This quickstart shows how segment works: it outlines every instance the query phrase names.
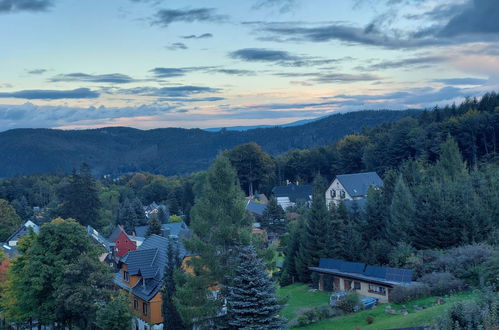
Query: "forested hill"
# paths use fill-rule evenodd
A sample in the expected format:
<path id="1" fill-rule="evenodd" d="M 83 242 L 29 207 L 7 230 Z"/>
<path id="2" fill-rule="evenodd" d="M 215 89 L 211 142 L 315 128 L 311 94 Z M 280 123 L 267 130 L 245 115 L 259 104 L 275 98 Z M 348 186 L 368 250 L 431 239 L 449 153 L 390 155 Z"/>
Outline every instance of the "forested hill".
<path id="1" fill-rule="evenodd" d="M 384 123 L 396 121 L 403 117 L 416 115 L 420 112 L 416 110 L 398 111 L 362 111 L 334 115 L 303 125 L 291 127 L 277 127 L 256 129 L 245 131 L 231 131 L 209 132 L 199 129 L 166 128 L 149 130 L 142 130 L 120 127 L 85 130 L 17 129 L 0 133 L 0 178 L 24 174 L 56 172 L 68 173 L 74 168 L 78 168 L 82 162 L 87 162 L 95 170 L 96 174 L 111 174 L 115 175 L 133 171 L 144 171 L 167 175 L 184 174 L 206 169 L 217 154 L 224 150 L 246 142 L 255 142 L 262 146 L 265 151 L 273 155 L 277 155 L 292 149 L 308 148 L 328 144 L 350 133 L 357 132 L 364 127 L 373 127 Z"/>

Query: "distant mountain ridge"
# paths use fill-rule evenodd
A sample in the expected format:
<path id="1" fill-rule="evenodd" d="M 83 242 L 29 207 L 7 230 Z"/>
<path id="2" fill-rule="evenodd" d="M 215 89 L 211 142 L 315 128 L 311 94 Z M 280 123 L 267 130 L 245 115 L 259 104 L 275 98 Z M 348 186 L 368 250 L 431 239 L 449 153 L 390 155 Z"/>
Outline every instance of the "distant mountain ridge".
<path id="1" fill-rule="evenodd" d="M 302 125 L 309 123 L 328 117 L 329 116 L 324 116 L 316 118 L 300 120 L 285 124 L 275 125 L 266 125 L 244 126 L 233 126 L 227 127 L 207 128 L 203 129 L 206 131 L 213 132 L 217 132 L 222 130 L 237 131 L 243 131 L 260 128 L 286 127 L 290 127 Z"/>
<path id="2" fill-rule="evenodd" d="M 116 175 L 136 171 L 144 171 L 167 175 L 181 175 L 206 169 L 214 158 L 222 151 L 247 142 L 256 142 L 267 152 L 273 155 L 277 155 L 293 149 L 309 148 L 329 144 L 348 134 L 359 131 L 364 127 L 371 127 L 398 120 L 403 117 L 416 115 L 421 111 L 415 110 L 396 111 L 390 110 L 360 111 L 333 115 L 298 126 L 261 128 L 239 131 L 224 130 L 217 132 L 210 132 L 200 129 L 164 128 L 148 130 L 142 130 L 125 127 L 112 127 L 84 130 L 26 129 L 15 129 L 0 133 L 0 177 L 38 173 L 59 172 L 68 173 L 74 168 L 78 168 L 83 161 L 91 165 L 97 175 L 108 174 Z"/>

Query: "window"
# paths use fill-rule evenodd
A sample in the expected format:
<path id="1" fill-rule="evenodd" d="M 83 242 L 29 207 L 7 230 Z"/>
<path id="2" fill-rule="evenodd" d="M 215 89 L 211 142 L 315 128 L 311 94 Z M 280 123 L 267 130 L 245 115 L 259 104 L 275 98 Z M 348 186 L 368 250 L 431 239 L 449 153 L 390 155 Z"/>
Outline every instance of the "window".
<path id="1" fill-rule="evenodd" d="M 369 292 L 381 295 L 386 295 L 386 288 L 381 286 L 370 284 L 369 283 L 369 288 L 368 290 Z"/>
<path id="2" fill-rule="evenodd" d="M 345 196 L 345 191 L 343 190 L 340 191 L 340 196 L 341 198 L 345 198 L 346 194 Z"/>
<path id="3" fill-rule="evenodd" d="M 330 189 L 330 196 L 333 198 L 337 197 L 336 196 L 336 190 L 332 189 L 331 191 Z"/>
<path id="4" fill-rule="evenodd" d="M 129 275 L 130 274 L 126 271 L 123 272 L 123 277 L 124 281 L 129 282 L 130 280 Z"/>
<path id="5" fill-rule="evenodd" d="M 361 290 L 361 283 L 358 281 L 354 281 L 354 289 L 357 290 Z"/>
<path id="6" fill-rule="evenodd" d="M 139 304 L 137 299 L 135 297 L 134 300 L 133 304 L 134 310 L 138 310 L 138 308 Z"/>
<path id="7" fill-rule="evenodd" d="M 148 306 L 146 302 L 143 302 L 142 307 L 142 311 L 143 315 L 147 315 L 148 313 Z"/>

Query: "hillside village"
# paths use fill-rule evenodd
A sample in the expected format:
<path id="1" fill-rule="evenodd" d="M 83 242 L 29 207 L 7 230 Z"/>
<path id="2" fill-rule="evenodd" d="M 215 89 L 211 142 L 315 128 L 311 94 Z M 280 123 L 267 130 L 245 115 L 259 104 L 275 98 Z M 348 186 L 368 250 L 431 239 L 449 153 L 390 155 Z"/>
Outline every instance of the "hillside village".
<path id="1" fill-rule="evenodd" d="M 352 324 L 361 329 L 391 329 L 414 326 L 443 329 L 446 321 L 474 322 L 492 329 L 498 324 L 495 316 L 498 257 L 496 242 L 499 196 L 496 157 L 491 140 L 471 151 L 468 140 L 448 134 L 448 124 L 474 117 L 479 122 L 492 116 L 497 124 L 497 110 L 473 111 L 466 102 L 460 108 L 422 114 L 419 119 L 404 119 L 380 130 L 347 136 L 328 148 L 294 151 L 275 159 L 253 143 L 242 145 L 221 154 L 208 170 L 185 177 L 166 177 L 142 172 L 95 179 L 86 163 L 71 175 L 48 175 L 26 176 L 0 180 L 0 211 L 3 254 L 0 275 L 3 284 L 1 312 L 6 326 L 114 329 L 112 324 L 139 329 L 210 329 L 226 323 L 235 329 L 248 322 L 243 315 L 257 311 L 251 324 L 271 324 L 271 328 L 342 328 L 344 324 Z M 426 145 L 434 155 L 422 150 L 407 155 L 408 127 L 423 129 L 430 120 L 442 131 L 438 147 L 430 139 Z M 396 136 L 392 146 L 381 155 L 387 133 Z M 456 312 L 464 308 L 470 311 L 461 320 Z M 396 167 L 389 168 L 388 163 L 400 161 Z M 372 150 L 383 159 L 372 159 Z M 255 301 L 255 294 L 267 297 Z M 84 307 L 88 313 L 79 314 Z"/>

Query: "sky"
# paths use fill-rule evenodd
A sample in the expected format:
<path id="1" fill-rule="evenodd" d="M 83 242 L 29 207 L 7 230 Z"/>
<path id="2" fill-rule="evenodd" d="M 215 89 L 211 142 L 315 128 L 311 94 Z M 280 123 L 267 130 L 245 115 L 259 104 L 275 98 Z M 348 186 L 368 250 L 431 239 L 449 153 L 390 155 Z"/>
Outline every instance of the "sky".
<path id="1" fill-rule="evenodd" d="M 268 124 L 275 125 L 347 111 L 384 109 L 431 108 L 462 101 L 466 97 L 480 97 L 484 92 L 499 91 L 499 0 L 181 0 L 0 0 L 0 131 L 16 128 L 51 128 L 74 129 L 120 126 L 148 129 L 164 127 L 220 127 Z"/>

